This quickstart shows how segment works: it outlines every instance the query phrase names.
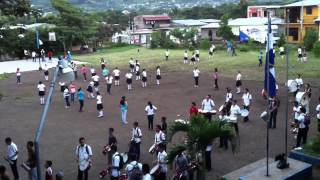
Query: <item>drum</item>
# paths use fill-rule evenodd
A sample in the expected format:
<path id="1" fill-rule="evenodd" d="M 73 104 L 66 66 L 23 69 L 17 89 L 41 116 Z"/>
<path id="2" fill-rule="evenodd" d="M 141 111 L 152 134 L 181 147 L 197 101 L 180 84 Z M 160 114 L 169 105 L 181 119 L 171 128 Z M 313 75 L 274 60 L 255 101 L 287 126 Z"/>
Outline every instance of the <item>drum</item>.
<path id="1" fill-rule="evenodd" d="M 188 124 L 189 122 L 185 120 L 181 119 L 177 119 L 176 121 L 175 119 L 175 122 L 184 124 Z"/>
<path id="2" fill-rule="evenodd" d="M 154 154 L 156 150 L 156 144 L 153 144 L 149 149 L 149 153 L 152 154 Z"/>
<path id="3" fill-rule="evenodd" d="M 237 117 L 235 116 L 229 116 L 228 122 L 233 123 L 237 123 Z"/>
<path id="4" fill-rule="evenodd" d="M 224 105 L 221 105 L 219 109 L 219 112 L 222 112 L 224 108 Z"/>
<path id="5" fill-rule="evenodd" d="M 260 118 L 265 121 L 268 121 L 269 117 L 268 113 L 266 112 L 268 111 L 265 111 L 261 113 Z"/>
<path id="6" fill-rule="evenodd" d="M 306 94 L 308 93 L 302 92 L 298 92 L 296 95 L 296 101 L 303 106 L 307 105 L 308 104 L 310 100 L 308 95 Z"/>
<path id="7" fill-rule="evenodd" d="M 240 113 L 242 117 L 247 117 L 249 115 L 249 111 L 246 109 L 242 109 Z"/>
<path id="8" fill-rule="evenodd" d="M 128 180 L 129 178 L 127 174 L 123 174 L 119 176 L 119 180 Z"/>
<path id="9" fill-rule="evenodd" d="M 209 112 L 213 115 L 215 115 L 217 111 L 215 110 L 213 110 Z"/>
<path id="10" fill-rule="evenodd" d="M 150 171 L 150 174 L 153 176 L 158 176 L 161 172 L 161 166 L 159 165 L 154 166 Z"/>
<path id="11" fill-rule="evenodd" d="M 126 164 L 128 161 L 128 153 L 120 153 L 121 157 L 122 156 L 124 164 Z"/>
<path id="12" fill-rule="evenodd" d="M 298 89 L 298 85 L 296 81 L 294 80 L 288 80 L 287 84 L 289 92 L 291 92 L 292 93 L 297 91 Z"/>

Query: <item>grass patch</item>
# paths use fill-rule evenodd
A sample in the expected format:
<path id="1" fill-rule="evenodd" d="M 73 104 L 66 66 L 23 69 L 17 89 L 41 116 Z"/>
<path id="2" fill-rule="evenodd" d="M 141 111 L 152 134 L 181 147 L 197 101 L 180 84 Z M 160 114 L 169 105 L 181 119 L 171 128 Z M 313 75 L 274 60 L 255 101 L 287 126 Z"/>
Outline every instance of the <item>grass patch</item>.
<path id="1" fill-rule="evenodd" d="M 8 77 L 8 74 L 4 73 L 5 74 L 0 74 L 0 80 L 3 80 L 8 79 L 9 75 Z"/>
<path id="2" fill-rule="evenodd" d="M 302 150 L 299 151 L 301 152 L 312 156 L 319 157 L 320 157 L 320 135 L 318 135 L 318 136 L 308 141 L 308 143 L 304 146 Z"/>
<path id="3" fill-rule="evenodd" d="M 102 49 L 92 54 L 75 56 L 76 60 L 88 62 L 98 66 L 102 57 L 106 60 L 110 67 L 128 68 L 128 62 L 131 57 L 138 59 L 142 65 L 142 68 L 146 68 L 150 72 L 155 71 L 155 67 L 159 65 L 163 72 L 187 72 L 192 73 L 193 66 L 183 64 L 183 56 L 184 50 L 180 49 L 170 50 L 170 56 L 169 61 L 164 61 L 165 49 L 149 49 L 142 47 L 133 46 L 129 46 L 114 48 L 108 48 Z M 208 51 L 202 50 L 200 52 L 200 63 L 197 64 L 201 72 L 213 72 L 214 68 L 218 68 L 222 75 L 228 77 L 234 77 L 239 69 L 244 74 L 244 79 L 255 80 L 262 80 L 264 77 L 264 67 L 258 67 L 258 51 L 241 52 L 237 51 L 238 56 L 232 57 L 223 50 L 217 51 L 212 60 L 208 60 Z M 308 62 L 304 63 L 297 62 L 296 52 L 295 49 L 292 49 L 289 58 L 289 78 L 296 78 L 297 73 L 301 73 L 304 78 L 316 78 L 320 77 L 320 71 L 318 70 L 319 60 L 310 53 L 308 58 Z M 277 78 L 282 82 L 284 82 L 286 70 L 286 60 L 279 57 L 276 58 L 276 68 Z M 191 56 L 192 52 L 189 52 L 189 57 Z M 139 47 L 140 52 L 137 51 Z"/>

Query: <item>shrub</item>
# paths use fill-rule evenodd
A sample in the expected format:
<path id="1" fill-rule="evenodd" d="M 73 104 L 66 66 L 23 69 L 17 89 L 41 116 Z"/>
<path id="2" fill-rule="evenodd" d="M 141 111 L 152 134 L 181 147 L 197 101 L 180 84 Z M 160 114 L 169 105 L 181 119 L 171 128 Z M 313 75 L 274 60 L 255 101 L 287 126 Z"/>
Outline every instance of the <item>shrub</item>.
<path id="1" fill-rule="evenodd" d="M 282 33 L 280 36 L 280 38 L 277 42 L 278 47 L 284 46 L 286 44 L 285 35 Z"/>
<path id="2" fill-rule="evenodd" d="M 239 49 L 238 47 L 239 51 L 244 52 L 248 52 L 250 49 L 248 45 L 246 44 L 241 44 L 243 45 L 239 45 Z"/>
<path id="3" fill-rule="evenodd" d="M 210 48 L 211 44 L 212 43 L 208 40 L 210 39 L 202 39 L 200 42 L 200 48 L 206 50 L 208 50 Z"/>
<path id="4" fill-rule="evenodd" d="M 304 45 L 306 48 L 306 50 L 312 50 L 314 43 L 317 42 L 319 36 L 317 30 L 313 28 L 309 28 L 311 29 L 307 29 L 304 39 Z"/>
<path id="5" fill-rule="evenodd" d="M 314 43 L 313 48 L 313 52 L 316 57 L 320 57 L 320 41 L 316 41 L 318 42 Z"/>

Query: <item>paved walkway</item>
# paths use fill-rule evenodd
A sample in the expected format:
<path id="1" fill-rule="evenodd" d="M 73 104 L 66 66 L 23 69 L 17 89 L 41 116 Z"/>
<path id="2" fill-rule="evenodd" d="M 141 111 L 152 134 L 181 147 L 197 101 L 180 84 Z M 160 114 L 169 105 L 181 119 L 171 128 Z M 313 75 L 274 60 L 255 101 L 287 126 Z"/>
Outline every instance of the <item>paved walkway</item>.
<path id="1" fill-rule="evenodd" d="M 37 62 L 32 62 L 31 58 L 30 60 L 22 60 L 10 61 L 0 62 L 0 74 L 7 73 L 15 73 L 17 68 L 21 68 L 20 69 L 21 72 L 38 70 L 39 68 L 39 62 L 37 58 Z M 47 64 L 48 68 L 51 68 L 56 66 L 58 61 L 56 58 L 53 58 L 50 62 L 47 58 L 46 62 L 40 62 L 42 67 L 46 64 Z M 85 62 L 73 61 L 77 64 L 82 64 Z"/>

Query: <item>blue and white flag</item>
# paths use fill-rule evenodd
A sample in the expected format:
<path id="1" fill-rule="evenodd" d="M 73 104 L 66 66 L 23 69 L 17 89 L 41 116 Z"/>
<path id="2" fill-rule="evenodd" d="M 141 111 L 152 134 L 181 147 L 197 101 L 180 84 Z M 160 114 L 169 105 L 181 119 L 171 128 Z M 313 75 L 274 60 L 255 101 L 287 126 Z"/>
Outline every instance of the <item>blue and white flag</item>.
<path id="1" fill-rule="evenodd" d="M 273 36 L 271 26 L 271 20 L 269 16 L 268 21 L 268 28 L 267 45 L 265 69 L 265 73 L 264 90 L 267 92 L 268 96 L 268 97 L 273 98 L 275 95 L 276 97 L 276 81 L 275 66 L 274 68 L 275 62 L 275 56 L 273 48 Z"/>

